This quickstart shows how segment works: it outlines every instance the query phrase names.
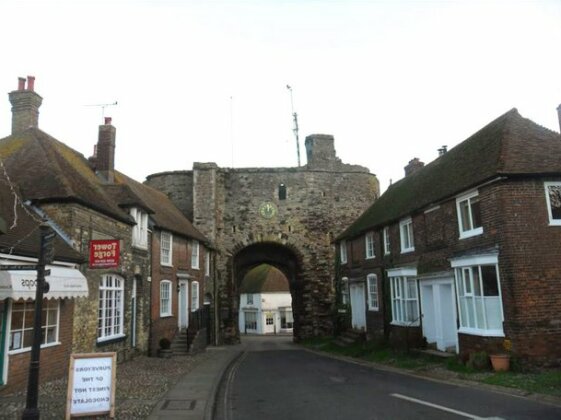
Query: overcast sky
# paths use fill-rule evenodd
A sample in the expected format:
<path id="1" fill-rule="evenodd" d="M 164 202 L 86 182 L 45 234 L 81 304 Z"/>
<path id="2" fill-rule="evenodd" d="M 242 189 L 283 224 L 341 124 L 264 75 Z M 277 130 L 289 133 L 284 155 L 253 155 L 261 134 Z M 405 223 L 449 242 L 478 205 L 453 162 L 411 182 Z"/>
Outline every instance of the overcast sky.
<path id="1" fill-rule="evenodd" d="M 7 92 L 16 89 L 18 76 L 36 75 L 36 91 L 44 98 L 40 116 L 40 128 L 87 156 L 91 156 L 102 117 L 102 107 L 90 105 L 117 103 L 104 109 L 117 128 L 116 168 L 141 182 L 149 174 L 162 171 L 191 169 L 193 162 L 214 162 L 223 167 L 273 167 L 297 165 L 290 96 L 286 84 L 292 85 L 294 106 L 299 118 L 302 161 L 305 165 L 304 137 L 313 133 L 334 134 L 337 154 L 346 163 L 365 165 L 378 176 L 382 190 L 402 177 L 404 165 L 415 156 L 427 163 L 436 158 L 441 145 L 452 147 L 515 106 L 524 117 L 559 132 L 556 108 L 561 102 L 561 1 L 396 0 L 380 1 L 327 0 L 135 1 L 26 1 L 4 0 L 0 1 L 0 91 L 6 94 L 0 101 L 0 138 L 11 134 L 11 115 Z"/>

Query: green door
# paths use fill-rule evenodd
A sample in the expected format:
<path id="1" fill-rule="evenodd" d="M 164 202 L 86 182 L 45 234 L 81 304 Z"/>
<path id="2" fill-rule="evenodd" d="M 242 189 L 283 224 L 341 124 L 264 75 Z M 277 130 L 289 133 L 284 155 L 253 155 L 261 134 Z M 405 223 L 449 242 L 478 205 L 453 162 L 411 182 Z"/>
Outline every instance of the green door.
<path id="1" fill-rule="evenodd" d="M 5 358 L 6 356 L 5 352 L 5 348 L 7 325 L 8 305 L 7 301 L 2 301 L 0 304 L 0 385 L 4 385 L 3 378 L 3 371 L 5 364 Z"/>

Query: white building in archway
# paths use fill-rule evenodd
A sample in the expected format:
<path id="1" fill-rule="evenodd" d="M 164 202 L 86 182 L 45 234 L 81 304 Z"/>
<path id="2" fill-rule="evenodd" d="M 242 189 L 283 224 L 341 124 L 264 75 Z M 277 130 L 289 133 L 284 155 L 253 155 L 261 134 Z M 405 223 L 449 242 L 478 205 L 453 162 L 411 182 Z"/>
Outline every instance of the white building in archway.
<path id="1" fill-rule="evenodd" d="M 288 280 L 281 271 L 267 264 L 261 264 L 248 272 L 244 278 L 240 287 L 239 326 L 241 334 L 265 334 L 292 333 L 293 328 L 292 301 Z"/>

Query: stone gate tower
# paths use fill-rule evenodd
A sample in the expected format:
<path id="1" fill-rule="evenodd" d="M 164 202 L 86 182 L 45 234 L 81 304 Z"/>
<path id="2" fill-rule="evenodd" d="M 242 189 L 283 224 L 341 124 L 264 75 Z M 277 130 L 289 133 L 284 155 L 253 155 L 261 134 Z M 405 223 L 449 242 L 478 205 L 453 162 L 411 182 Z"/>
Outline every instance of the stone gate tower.
<path id="1" fill-rule="evenodd" d="M 334 301 L 334 263 L 335 251 L 332 240 L 364 211 L 379 195 L 378 179 L 364 167 L 342 163 L 336 155 L 333 136 L 317 134 L 306 137 L 307 165 L 301 167 L 279 168 L 221 168 L 213 163 L 194 163 L 193 170 L 168 172 L 150 175 L 145 183 L 166 193 L 201 232 L 211 240 L 216 250 L 213 279 L 205 288 L 212 294 L 217 342 L 229 342 L 238 338 L 239 285 L 245 274 L 252 268 L 262 263 L 268 263 L 280 269 L 289 280 L 293 307 L 295 340 L 332 333 Z"/>

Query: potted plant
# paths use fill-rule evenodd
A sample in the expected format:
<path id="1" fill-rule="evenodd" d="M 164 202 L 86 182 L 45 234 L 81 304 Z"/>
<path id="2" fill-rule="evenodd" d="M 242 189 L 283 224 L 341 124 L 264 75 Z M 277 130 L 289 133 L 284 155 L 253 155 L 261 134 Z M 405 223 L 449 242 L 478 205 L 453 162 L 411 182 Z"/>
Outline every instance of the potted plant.
<path id="1" fill-rule="evenodd" d="M 160 347 L 158 351 L 158 357 L 165 358 L 171 358 L 172 354 L 171 345 L 171 341 L 168 339 L 164 337 L 164 338 L 160 339 L 159 344 Z"/>
<path id="2" fill-rule="evenodd" d="M 502 351 L 500 352 L 494 353 L 490 355 L 491 363 L 494 371 L 500 372 L 503 371 L 508 371 L 510 368 L 510 353 L 512 349 L 512 343 L 510 339 L 504 338 L 502 345 Z"/>

